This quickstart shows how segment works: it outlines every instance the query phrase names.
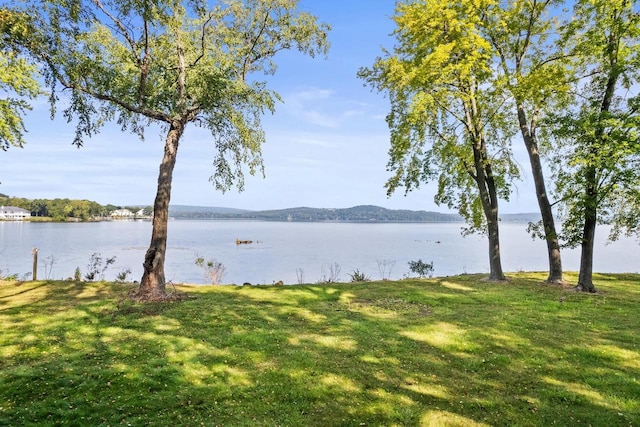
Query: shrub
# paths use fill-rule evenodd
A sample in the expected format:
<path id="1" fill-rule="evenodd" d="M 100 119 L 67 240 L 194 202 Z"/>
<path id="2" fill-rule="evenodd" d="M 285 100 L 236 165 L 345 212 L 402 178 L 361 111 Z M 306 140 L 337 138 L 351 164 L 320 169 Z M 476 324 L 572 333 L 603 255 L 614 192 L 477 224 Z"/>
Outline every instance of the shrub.
<path id="1" fill-rule="evenodd" d="M 103 281 L 104 277 L 104 273 L 108 267 L 116 261 L 116 257 L 114 256 L 103 261 L 100 253 L 97 252 L 92 254 L 90 261 L 87 267 L 88 271 L 85 275 L 85 280 L 90 281 L 97 280 L 98 278 Z"/>
<path id="2" fill-rule="evenodd" d="M 377 261 L 378 267 L 382 280 L 389 280 L 391 276 L 392 271 L 395 265 L 396 260 L 384 259 L 378 259 Z"/>
<path id="3" fill-rule="evenodd" d="M 433 277 L 434 266 L 433 261 L 429 263 L 425 263 L 420 259 L 416 261 L 412 260 L 408 262 L 410 271 L 415 274 L 417 274 L 419 278 Z"/>
<path id="4" fill-rule="evenodd" d="M 221 283 L 224 276 L 226 272 L 226 267 L 220 262 L 215 259 L 211 259 L 207 261 L 202 257 L 198 256 L 195 261 L 195 264 L 200 267 L 204 269 L 204 276 L 205 280 L 214 285 Z"/>
<path id="5" fill-rule="evenodd" d="M 371 280 L 370 278 L 363 273 L 356 269 L 350 274 L 351 282 L 367 282 Z"/>
<path id="6" fill-rule="evenodd" d="M 321 268 L 321 280 L 317 283 L 337 283 L 340 279 L 341 266 L 337 263 L 334 263 L 327 266 L 323 265 Z"/>
<path id="7" fill-rule="evenodd" d="M 120 282 L 125 282 L 127 278 L 127 277 L 131 272 L 132 271 L 128 268 L 126 268 L 119 272 L 116 276 L 116 280 Z"/>

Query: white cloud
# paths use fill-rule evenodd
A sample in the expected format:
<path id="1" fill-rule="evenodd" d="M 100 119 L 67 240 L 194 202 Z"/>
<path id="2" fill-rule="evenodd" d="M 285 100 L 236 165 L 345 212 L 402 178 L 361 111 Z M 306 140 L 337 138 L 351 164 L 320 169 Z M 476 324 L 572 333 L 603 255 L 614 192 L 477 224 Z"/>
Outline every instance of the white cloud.
<path id="1" fill-rule="evenodd" d="M 336 94 L 339 93 L 332 89 L 311 88 L 306 87 L 294 92 L 283 95 L 285 105 L 283 109 L 286 114 L 294 117 L 308 124 L 330 129 L 338 129 L 343 127 L 351 119 L 355 117 L 361 117 L 365 115 L 366 104 L 358 101 L 352 101 Z"/>

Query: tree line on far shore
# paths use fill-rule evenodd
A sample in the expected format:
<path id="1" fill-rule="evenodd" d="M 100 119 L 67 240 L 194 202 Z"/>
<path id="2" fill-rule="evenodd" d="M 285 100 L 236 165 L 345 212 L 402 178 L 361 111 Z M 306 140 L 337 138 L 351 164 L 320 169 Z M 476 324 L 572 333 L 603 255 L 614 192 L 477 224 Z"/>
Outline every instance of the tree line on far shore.
<path id="1" fill-rule="evenodd" d="M 49 218 L 53 221 L 65 221 L 72 219 L 83 221 L 97 220 L 108 217 L 115 211 L 119 209 L 125 208 L 135 212 L 141 209 L 141 207 L 116 206 L 111 204 L 102 205 L 94 201 L 84 200 L 77 200 L 65 198 L 47 199 L 31 199 L 16 197 L 10 197 L 0 193 L 0 205 L 5 206 L 12 206 L 24 209 L 29 211 L 33 217 L 38 217 Z M 153 207 L 147 206 L 144 210 L 145 215 L 151 215 Z"/>

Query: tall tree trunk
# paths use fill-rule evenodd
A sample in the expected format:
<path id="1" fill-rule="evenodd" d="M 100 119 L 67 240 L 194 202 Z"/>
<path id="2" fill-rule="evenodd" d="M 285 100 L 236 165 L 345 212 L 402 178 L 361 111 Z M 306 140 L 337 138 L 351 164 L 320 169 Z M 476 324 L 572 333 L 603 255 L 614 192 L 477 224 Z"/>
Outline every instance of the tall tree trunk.
<path id="1" fill-rule="evenodd" d="M 498 281 L 505 279 L 501 263 L 500 245 L 499 236 L 499 220 L 498 199 L 497 192 L 490 162 L 488 161 L 483 137 L 480 133 L 478 139 L 473 148 L 474 154 L 474 163 L 476 172 L 475 177 L 476 183 L 478 187 L 484 215 L 487 222 L 487 228 L 489 244 L 489 253 L 490 271 L 489 280 Z"/>
<path id="2" fill-rule="evenodd" d="M 584 225 L 581 246 L 581 257 L 579 277 L 576 289 L 582 291 L 595 293 L 596 289 L 593 283 L 593 262 L 595 231 L 597 224 L 597 216 L 599 192 L 598 183 L 598 168 L 590 163 L 585 170 L 584 217 Z M 609 71 L 605 88 L 600 106 L 600 111 L 594 139 L 589 145 L 589 163 L 603 154 L 599 147 L 606 145 L 604 140 L 607 114 L 611 109 L 617 83 L 622 71 L 618 63 L 619 45 L 620 40 L 613 29 L 608 38 L 605 50 L 608 60 Z"/>
<path id="3" fill-rule="evenodd" d="M 499 231 L 499 226 L 498 211 L 497 206 L 494 208 L 492 207 L 489 214 L 485 214 L 487 221 L 489 246 L 490 270 L 489 280 L 497 281 L 506 280 L 502 269 L 500 252 Z"/>
<path id="4" fill-rule="evenodd" d="M 545 238 L 547 246 L 549 266 L 549 274 L 546 282 L 563 283 L 563 272 L 561 258 L 560 247 L 551 205 L 548 198 L 538 147 L 537 138 L 535 131 L 535 121 L 530 127 L 524 107 L 520 104 L 517 108 L 519 124 L 521 132 L 528 154 L 535 186 L 536 195 L 542 219 Z"/>
<path id="5" fill-rule="evenodd" d="M 184 130 L 184 124 L 179 122 L 173 122 L 167 134 L 163 159 L 159 169 L 157 192 L 154 204 L 154 212 L 151 242 L 143 263 L 144 270 L 137 296 L 138 299 L 149 301 L 166 299 L 164 264 L 166 252 L 169 207 L 171 192 L 172 178 L 179 142 Z"/>
<path id="6" fill-rule="evenodd" d="M 490 161 L 487 155 L 487 149 L 480 117 L 479 107 L 476 101 L 476 82 L 472 81 L 470 85 L 470 98 L 469 103 L 464 105 L 465 109 L 467 129 L 471 132 L 475 174 L 472 175 L 477 185 L 484 215 L 487 222 L 487 228 L 489 244 L 490 271 L 489 280 L 498 281 L 505 280 L 501 262 L 499 235 L 498 196 Z"/>
<path id="7" fill-rule="evenodd" d="M 584 225 L 581 246 L 581 252 L 580 269 L 578 283 L 576 289 L 582 291 L 595 293 L 596 289 L 593 283 L 593 262 L 595 233 L 597 222 L 597 210 L 596 171 L 594 167 L 589 167 L 586 172 L 586 184 L 584 214 Z"/>

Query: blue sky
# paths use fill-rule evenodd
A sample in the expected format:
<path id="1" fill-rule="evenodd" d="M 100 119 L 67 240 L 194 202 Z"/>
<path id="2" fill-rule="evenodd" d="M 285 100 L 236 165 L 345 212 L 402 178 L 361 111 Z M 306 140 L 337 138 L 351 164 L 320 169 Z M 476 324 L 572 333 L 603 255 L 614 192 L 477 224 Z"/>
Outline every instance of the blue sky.
<path id="1" fill-rule="evenodd" d="M 209 133 L 192 127 L 187 130 L 179 149 L 172 190 L 172 204 L 228 207 L 257 210 L 304 206 L 330 208 L 340 208 L 363 204 L 373 204 L 393 209 L 433 210 L 447 212 L 447 207 L 433 204 L 434 186 L 427 185 L 405 197 L 402 189 L 388 199 L 383 185 L 390 176 L 386 170 L 389 133 L 384 118 L 389 109 L 388 101 L 380 94 L 372 91 L 355 75 L 360 67 L 371 66 L 383 47 L 392 47 L 394 0 L 343 1 L 301 0 L 301 7 L 333 26 L 330 36 L 331 48 L 327 59 L 305 57 L 295 52 L 285 53 L 275 58 L 279 68 L 276 75 L 267 77 L 270 86 L 282 96 L 284 103 L 277 105 L 277 112 L 262 119 L 268 142 L 262 149 L 267 178 L 246 176 L 244 193 L 233 189 L 225 194 L 216 191 L 208 178 L 213 172 L 213 144 Z M 0 152 L 0 192 L 17 197 L 90 199 L 103 204 L 128 205 L 153 203 L 159 163 L 163 153 L 164 137 L 159 128 L 148 128 L 144 143 L 133 135 L 120 132 L 117 126 L 107 126 L 80 149 L 72 147 L 74 128 L 61 117 L 51 122 L 46 99 L 41 99 L 26 118 L 27 144 L 21 149 L 11 148 L 6 152 Z M 502 203 L 501 212 L 535 212 L 537 208 L 521 140 L 516 139 L 514 143 L 523 168 L 523 180 L 518 183 L 510 203 Z"/>

